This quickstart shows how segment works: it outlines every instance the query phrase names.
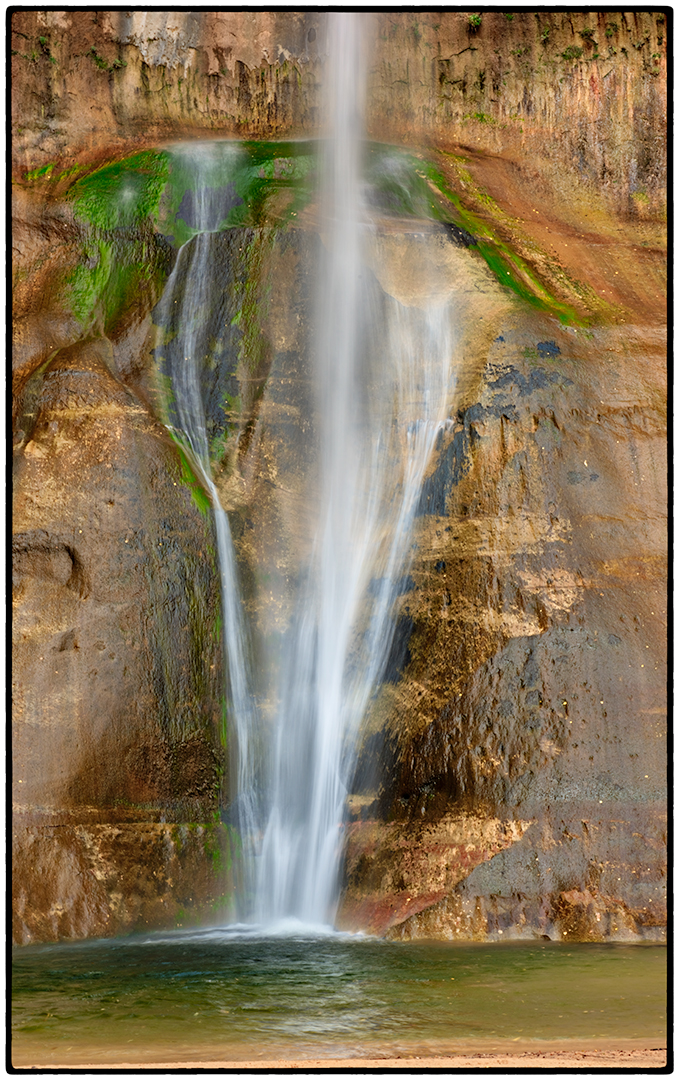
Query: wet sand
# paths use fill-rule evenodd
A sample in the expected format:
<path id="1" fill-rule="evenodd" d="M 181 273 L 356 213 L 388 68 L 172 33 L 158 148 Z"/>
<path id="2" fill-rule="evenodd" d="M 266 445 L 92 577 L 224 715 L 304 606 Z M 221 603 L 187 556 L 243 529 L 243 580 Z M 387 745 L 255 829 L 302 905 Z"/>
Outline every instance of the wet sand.
<path id="1" fill-rule="evenodd" d="M 637 1071 L 663 1069 L 667 1062 L 666 1046 L 632 1044 L 622 1047 L 612 1043 L 582 1050 L 576 1042 L 567 1048 L 521 1049 L 500 1052 L 480 1051 L 433 1056 L 367 1057 L 363 1058 L 305 1059 L 171 1061 L 141 1062 L 136 1061 L 96 1062 L 77 1064 L 59 1065 L 52 1060 L 48 1066 L 19 1060 L 13 1055 L 13 1066 L 23 1068 L 67 1068 L 71 1071 L 112 1070 L 160 1070 L 167 1072 L 201 1069 L 211 1072 L 225 1069 L 240 1072 L 255 1070 L 270 1072 L 287 1071 L 309 1072 L 319 1070 L 347 1071 L 392 1070 L 402 1073 L 416 1072 L 421 1070 L 474 1071 L 485 1069 L 506 1069 L 518 1071 L 539 1069 L 552 1070 L 632 1069 Z"/>

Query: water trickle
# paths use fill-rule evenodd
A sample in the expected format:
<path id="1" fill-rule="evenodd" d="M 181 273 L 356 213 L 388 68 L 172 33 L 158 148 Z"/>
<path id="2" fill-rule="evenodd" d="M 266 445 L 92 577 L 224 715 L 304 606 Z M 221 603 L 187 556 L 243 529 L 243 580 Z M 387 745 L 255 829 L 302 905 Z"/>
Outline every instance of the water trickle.
<path id="1" fill-rule="evenodd" d="M 225 156 L 237 157 L 238 148 L 204 144 L 174 149 L 173 154 L 184 170 L 190 169 L 193 181 L 191 192 L 192 226 L 198 233 L 181 247 L 155 316 L 162 329 L 157 354 L 171 383 L 170 408 L 173 434 L 185 451 L 210 497 L 214 515 L 220 573 L 223 619 L 223 638 L 229 709 L 231 787 L 238 792 L 237 824 L 242 837 L 255 838 L 260 818 L 256 807 L 255 756 L 250 745 L 257 733 L 258 719 L 251 692 L 250 645 L 248 629 L 244 619 L 236 560 L 228 518 L 221 504 L 212 474 L 202 380 L 210 350 L 211 330 L 223 311 L 215 311 L 214 280 L 216 271 L 212 239 L 220 219 L 211 182 L 217 170 L 224 171 Z M 222 293 L 217 306 L 227 301 Z M 245 881 L 241 891 L 251 891 Z"/>
<path id="2" fill-rule="evenodd" d="M 201 173 L 192 184 L 191 225 L 200 232 L 181 248 L 157 321 L 166 328 L 161 350 L 174 392 L 173 418 L 212 498 L 219 542 L 234 770 L 238 827 L 245 843 L 247 872 L 242 895 L 252 895 L 250 910 L 239 913 L 269 927 L 290 918 L 314 925 L 333 923 L 338 897 L 342 831 L 361 723 L 385 671 L 396 621 L 394 605 L 409 564 L 413 522 L 425 471 L 451 402 L 452 314 L 448 303 L 406 305 L 384 291 L 371 268 L 379 258 L 380 221 L 372 218 L 362 162 L 364 85 L 361 51 L 365 16 L 331 12 L 329 22 L 331 133 L 323 154 L 320 204 L 322 248 L 315 336 L 315 445 L 309 448 L 306 497 L 310 530 L 307 559 L 300 572 L 293 607 L 277 658 L 269 654 L 270 670 L 260 682 L 273 689 L 274 719 L 264 722 L 254 704 L 248 628 L 245 624 L 228 518 L 221 507 L 211 471 L 201 380 L 208 348 L 208 309 L 214 302 L 211 229 L 219 222 L 209 178 L 216 149 L 190 147 L 184 154 Z"/>

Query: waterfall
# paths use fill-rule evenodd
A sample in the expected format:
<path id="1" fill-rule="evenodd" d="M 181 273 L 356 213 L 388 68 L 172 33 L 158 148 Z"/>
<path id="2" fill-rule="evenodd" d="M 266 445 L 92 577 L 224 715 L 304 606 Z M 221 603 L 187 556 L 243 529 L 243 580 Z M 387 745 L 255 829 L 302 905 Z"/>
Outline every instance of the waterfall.
<path id="1" fill-rule="evenodd" d="M 286 645 L 270 776 L 271 805 L 257 876 L 257 917 L 265 922 L 293 915 L 307 923 L 332 921 L 336 909 L 345 802 L 352 775 L 359 727 L 386 660 L 392 638 L 392 609 L 397 584 L 406 564 L 414 513 L 425 469 L 449 399 L 449 312 L 408 308 L 381 293 L 365 261 L 374 233 L 364 194 L 361 165 L 364 80 L 361 52 L 365 17 L 344 12 L 329 14 L 331 135 L 325 155 L 321 209 L 325 243 L 317 323 L 317 383 L 320 432 L 318 506 L 313 552 Z"/>
<path id="2" fill-rule="evenodd" d="M 336 914 L 346 800 L 353 774 L 361 723 L 383 676 L 393 637 L 395 600 L 412 552 L 412 528 L 423 478 L 451 399 L 451 313 L 447 304 L 410 306 L 385 293 L 372 269 L 378 257 L 379 220 L 372 217 L 363 177 L 364 43 L 366 16 L 342 12 L 328 14 L 330 131 L 323 154 L 320 205 L 322 252 L 314 336 L 317 442 L 307 470 L 307 497 L 312 534 L 276 667 L 265 676 L 275 701 L 273 720 L 265 726 L 254 703 L 249 643 L 229 526 L 212 477 L 201 380 L 207 350 L 209 307 L 216 302 L 211 287 L 211 232 L 219 216 L 210 200 L 211 150 L 205 146 L 184 151 L 183 167 L 198 169 L 193 223 L 198 233 L 182 247 L 158 311 L 165 335 L 159 349 L 172 382 L 174 425 L 212 500 L 219 543 L 231 738 L 232 782 L 237 791 L 238 827 L 246 843 L 247 891 L 253 898 L 248 917 L 267 927 L 289 918 L 316 925 L 332 923 Z"/>
<path id="3" fill-rule="evenodd" d="M 224 656 L 229 724 L 230 787 L 238 792 L 237 823 L 242 838 L 255 838 L 259 821 L 256 803 L 256 758 L 252 746 L 259 725 L 253 701 L 249 635 L 244 618 L 236 560 L 228 517 L 222 506 L 212 474 L 202 378 L 209 352 L 212 325 L 225 313 L 214 310 L 214 288 L 215 269 L 212 240 L 221 216 L 211 179 L 224 165 L 224 150 L 217 145 L 197 144 L 172 150 L 183 170 L 190 170 L 193 180 L 192 224 L 197 235 L 182 245 L 154 317 L 161 329 L 156 355 L 163 362 L 165 375 L 169 380 L 173 435 L 188 456 L 212 502 L 220 572 Z M 241 892 L 251 892 L 247 858 Z"/>

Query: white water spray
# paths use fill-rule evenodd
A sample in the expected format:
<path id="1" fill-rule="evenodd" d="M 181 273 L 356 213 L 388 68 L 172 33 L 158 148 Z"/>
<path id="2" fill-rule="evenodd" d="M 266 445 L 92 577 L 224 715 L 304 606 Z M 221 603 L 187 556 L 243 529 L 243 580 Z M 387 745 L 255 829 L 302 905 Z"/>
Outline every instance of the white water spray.
<path id="1" fill-rule="evenodd" d="M 245 891 L 255 890 L 252 909 L 246 914 L 262 926 L 280 925 L 293 918 L 309 926 L 332 923 L 337 907 L 345 804 L 354 769 L 360 725 L 382 677 L 391 646 L 398 585 L 408 567 L 414 518 L 424 474 L 450 401 L 451 313 L 446 305 L 409 307 L 383 292 L 369 267 L 375 260 L 379 224 L 370 218 L 362 177 L 364 81 L 361 47 L 366 15 L 329 13 L 331 134 L 325 154 L 320 204 L 323 247 L 315 336 L 316 423 L 319 439 L 307 494 L 312 531 L 308 564 L 302 569 L 292 618 L 285 632 L 278 666 L 263 681 L 274 687 L 275 713 L 264 750 L 259 749 L 264 731 L 253 703 L 248 641 L 229 526 L 211 474 L 200 378 L 207 349 L 206 311 L 211 298 L 211 229 L 216 215 L 208 197 L 210 149 L 191 147 L 188 152 L 203 173 L 196 178 L 196 227 L 203 230 L 181 249 L 160 309 L 174 358 L 171 368 L 177 423 L 213 502 L 219 546 L 229 698 L 238 817 L 248 868 Z"/>
<path id="2" fill-rule="evenodd" d="M 271 805 L 257 876 L 257 918 L 265 922 L 292 915 L 309 924 L 333 920 L 337 902 L 342 828 L 360 724 L 385 665 L 393 633 L 392 611 L 397 585 L 406 565 L 415 510 L 424 473 L 449 399 L 449 311 L 408 308 L 382 293 L 367 266 L 366 254 L 375 232 L 365 203 L 361 173 L 364 81 L 361 48 L 365 17 L 339 12 L 329 15 L 332 136 L 327 149 L 321 205 L 325 252 L 318 317 L 316 371 L 321 438 L 316 527 L 311 560 L 286 645 L 270 779 Z"/>

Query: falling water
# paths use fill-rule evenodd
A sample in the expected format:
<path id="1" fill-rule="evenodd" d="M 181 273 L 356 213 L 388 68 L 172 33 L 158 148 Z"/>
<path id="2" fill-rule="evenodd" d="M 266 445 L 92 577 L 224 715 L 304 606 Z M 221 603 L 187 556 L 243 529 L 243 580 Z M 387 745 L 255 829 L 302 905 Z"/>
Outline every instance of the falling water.
<path id="1" fill-rule="evenodd" d="M 367 266 L 367 254 L 374 236 L 361 178 L 362 122 L 364 83 L 361 49 L 365 16 L 339 12 L 329 16 L 331 137 L 326 154 L 321 202 L 325 250 L 318 318 L 317 369 L 319 424 L 321 432 L 316 527 L 311 559 L 286 645 L 270 776 L 271 805 L 257 876 L 257 917 L 266 923 L 292 915 L 309 924 L 333 920 L 335 911 L 345 802 L 353 771 L 359 726 L 386 661 L 392 637 L 392 606 L 410 545 L 412 522 L 424 472 L 449 398 L 449 311 L 407 308 L 382 293 Z"/>
<path id="2" fill-rule="evenodd" d="M 212 284 L 215 272 L 212 238 L 221 216 L 211 181 L 218 165 L 223 166 L 223 151 L 215 146 L 202 144 L 173 150 L 183 167 L 190 165 L 194 177 L 193 224 L 198 233 L 181 247 L 158 309 L 156 319 L 162 334 L 157 352 L 171 381 L 172 431 L 189 457 L 211 499 L 217 540 L 223 617 L 223 642 L 230 721 L 230 741 L 231 787 L 238 792 L 238 822 L 242 837 L 255 838 L 258 826 L 258 815 L 256 806 L 255 757 L 251 746 L 257 730 L 257 716 L 251 692 L 250 645 L 243 613 L 236 561 L 228 518 L 221 504 L 212 474 L 201 376 L 209 352 L 210 330 L 215 318 Z"/>
<path id="3" fill-rule="evenodd" d="M 330 136 L 324 156 L 320 202 L 323 249 L 314 345 L 318 444 L 310 454 L 307 500 L 312 527 L 308 560 L 300 574 L 293 614 L 284 633 L 280 657 L 264 681 L 274 687 L 275 712 L 272 724 L 264 725 L 255 706 L 248 639 L 229 524 L 212 478 L 201 379 L 207 348 L 207 311 L 214 300 L 211 232 L 219 219 L 210 197 L 211 149 L 204 147 L 184 151 L 184 168 L 190 158 L 196 171 L 194 221 L 198 234 L 182 247 L 162 301 L 158 321 L 165 329 L 161 350 L 174 392 L 173 415 L 177 434 L 196 466 L 213 503 L 219 545 L 231 727 L 238 828 L 251 855 L 245 891 L 254 890 L 249 917 L 268 927 L 290 917 L 314 925 L 333 923 L 338 898 L 342 828 L 362 721 L 384 672 L 392 641 L 396 594 L 410 557 L 413 521 L 424 474 L 450 402 L 451 313 L 447 305 L 408 306 L 384 292 L 370 266 L 375 264 L 380 222 L 372 219 L 362 177 L 364 82 L 361 54 L 366 15 L 329 13 L 330 91 Z"/>

